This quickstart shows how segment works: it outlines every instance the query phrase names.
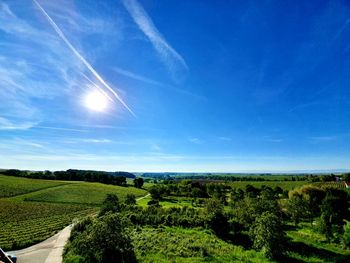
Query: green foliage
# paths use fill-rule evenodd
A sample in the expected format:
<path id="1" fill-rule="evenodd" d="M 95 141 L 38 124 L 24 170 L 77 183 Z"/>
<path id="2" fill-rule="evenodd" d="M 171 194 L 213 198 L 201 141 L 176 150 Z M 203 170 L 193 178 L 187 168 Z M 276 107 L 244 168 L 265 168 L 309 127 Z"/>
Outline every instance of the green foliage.
<path id="1" fill-rule="evenodd" d="M 321 206 L 320 229 L 321 233 L 325 234 L 328 241 L 333 238 L 337 238 L 337 235 L 341 234 L 343 223 L 344 225 L 344 219 L 348 219 L 349 211 L 349 206 L 347 193 L 344 191 L 336 189 L 327 189 L 326 196 L 322 202 Z"/>
<path id="2" fill-rule="evenodd" d="M 342 242 L 345 247 L 350 248 L 350 221 L 346 221 L 346 224 L 344 224 L 343 229 L 343 233 Z"/>
<path id="3" fill-rule="evenodd" d="M 197 228 L 187 229 L 177 227 L 155 228 L 143 227 L 145 228 L 136 228 L 131 234 L 132 242 L 135 248 L 135 252 L 138 262 L 142 263 L 161 262 L 161 263 L 174 262 L 182 263 L 199 262 L 237 263 L 242 262 L 258 263 L 271 262 L 258 252 L 251 250 L 246 250 L 239 246 L 223 241 L 209 231 Z"/>
<path id="4" fill-rule="evenodd" d="M 102 203 L 101 209 L 99 214 L 100 216 L 105 214 L 109 212 L 114 212 L 112 213 L 120 212 L 122 208 L 118 198 L 117 195 L 113 194 L 107 194 L 103 202 Z"/>
<path id="5" fill-rule="evenodd" d="M 295 194 L 290 197 L 287 204 L 287 209 L 288 213 L 291 217 L 291 218 L 294 222 L 295 225 L 299 225 L 297 224 L 304 218 L 310 217 L 309 216 L 309 214 L 308 205 L 305 199 L 299 194 Z"/>
<path id="6" fill-rule="evenodd" d="M 130 205 L 136 205 L 136 196 L 133 194 L 127 194 L 125 200 L 125 204 Z"/>
<path id="7" fill-rule="evenodd" d="M 135 178 L 134 181 L 134 186 L 137 188 L 142 188 L 142 187 L 144 183 L 144 182 L 143 178 Z"/>
<path id="8" fill-rule="evenodd" d="M 71 237 L 65 249 L 64 256 L 64 262 L 77 262 L 92 263 L 115 262 L 136 262 L 136 260 L 130 238 L 126 234 L 125 228 L 128 224 L 126 220 L 118 214 L 107 213 L 103 216 L 96 219 L 84 222 L 73 228 Z"/>
<path id="9" fill-rule="evenodd" d="M 270 212 L 264 212 L 261 216 L 256 218 L 256 220 L 252 226 L 250 230 L 250 236 L 253 241 L 255 248 L 262 251 L 264 255 L 268 258 L 275 258 L 281 255 L 282 251 L 283 251 L 281 246 L 283 243 L 285 238 L 280 218 L 274 214 Z"/>

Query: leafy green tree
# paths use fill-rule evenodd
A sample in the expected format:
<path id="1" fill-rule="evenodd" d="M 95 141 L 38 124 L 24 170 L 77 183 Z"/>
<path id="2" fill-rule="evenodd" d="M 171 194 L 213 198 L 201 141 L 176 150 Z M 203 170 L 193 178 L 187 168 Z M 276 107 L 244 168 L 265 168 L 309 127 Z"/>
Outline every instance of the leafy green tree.
<path id="1" fill-rule="evenodd" d="M 291 218 L 294 222 L 295 226 L 297 226 L 303 217 L 304 218 L 309 217 L 308 210 L 308 206 L 307 202 L 303 199 L 302 195 L 298 194 L 297 194 L 290 197 L 287 204 L 287 209 L 288 213 L 291 217 Z"/>
<path id="2" fill-rule="evenodd" d="M 136 205 L 136 196 L 133 194 L 128 194 L 126 195 L 125 204 L 130 205 Z"/>
<path id="3" fill-rule="evenodd" d="M 343 227 L 343 231 L 344 231 L 342 239 L 342 242 L 345 247 L 350 248 L 350 221 L 346 221 L 346 223 Z"/>
<path id="4" fill-rule="evenodd" d="M 320 219 L 319 226 L 321 233 L 325 234 L 328 241 L 335 237 L 339 236 L 342 231 L 343 226 L 344 222 L 344 219 L 348 219 L 349 213 L 349 209 L 348 196 L 346 192 L 342 190 L 334 189 L 326 189 L 327 194 L 322 202 L 321 207 L 321 215 Z"/>
<path id="5" fill-rule="evenodd" d="M 112 194 L 107 194 L 106 197 L 103 202 L 102 205 L 99 216 L 106 214 L 108 212 L 120 212 L 121 210 L 121 205 L 117 196 L 118 195 Z"/>
<path id="6" fill-rule="evenodd" d="M 253 245 L 256 250 L 261 250 L 266 257 L 271 258 L 276 258 L 281 255 L 281 251 L 282 251 L 281 247 L 284 241 L 285 237 L 282 226 L 280 218 L 274 214 L 270 212 L 265 212 L 259 217 L 257 217 L 249 232 L 250 237 L 253 241 Z"/>
<path id="7" fill-rule="evenodd" d="M 122 262 L 120 263 L 136 262 L 136 258 L 132 246 L 131 240 L 127 235 L 125 229 L 128 223 L 125 218 L 122 217 L 118 214 L 107 213 L 103 216 L 97 218 L 82 228 L 82 225 L 78 230 L 75 226 L 72 230 L 72 235 L 64 253 L 64 263 L 72 263 L 74 262 L 89 263 Z"/>
<path id="8" fill-rule="evenodd" d="M 144 179 L 142 178 L 135 178 L 134 181 L 134 186 L 137 188 L 142 188 L 142 187 L 144 183 Z"/>

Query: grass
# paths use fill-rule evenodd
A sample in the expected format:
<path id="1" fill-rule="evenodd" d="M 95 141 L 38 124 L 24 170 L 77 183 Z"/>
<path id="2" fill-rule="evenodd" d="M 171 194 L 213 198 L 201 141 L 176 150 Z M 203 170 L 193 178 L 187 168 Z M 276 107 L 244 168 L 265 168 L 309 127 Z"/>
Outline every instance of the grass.
<path id="1" fill-rule="evenodd" d="M 253 250 L 245 250 L 241 247 L 226 242 L 218 238 L 209 231 L 201 229 L 187 229 L 176 227 L 168 227 L 164 228 L 141 228 L 137 229 L 132 232 L 132 238 L 137 258 L 140 263 L 157 262 L 230 262 L 270 262 L 259 253 Z"/>
<path id="2" fill-rule="evenodd" d="M 36 191 L 52 187 L 61 186 L 69 183 L 70 182 L 58 181 L 32 179 L 16 177 L 0 175 L 0 198 L 7 197 L 15 196 Z"/>
<path id="3" fill-rule="evenodd" d="M 194 200 L 193 198 L 189 197 L 168 196 L 167 196 L 168 197 L 164 198 L 159 202 L 161 206 L 165 208 L 170 207 L 185 207 L 183 206 L 193 207 L 192 201 Z M 147 197 L 142 199 L 137 202 L 137 204 L 143 206 L 147 206 L 148 202 L 153 199 L 150 197 L 152 196 L 147 196 Z M 201 198 L 196 198 L 199 199 Z"/>
<path id="4" fill-rule="evenodd" d="M 80 182 L 80 183 L 65 185 L 59 187 L 51 188 L 24 195 L 21 196 L 20 199 L 26 201 L 46 202 L 55 203 L 80 204 L 91 205 L 100 205 L 107 194 L 116 194 L 121 200 L 125 199 L 127 194 L 133 194 L 137 197 L 145 196 L 148 193 L 144 190 L 131 187 L 124 187 L 111 185 L 107 185 L 99 183 Z M 20 198 L 15 198 L 18 200 Z"/>
<path id="5" fill-rule="evenodd" d="M 319 233 L 312 227 L 306 223 L 302 223 L 300 226 L 287 231 L 287 236 L 291 239 L 288 250 L 287 255 L 290 259 L 299 261 L 304 262 L 349 262 L 350 256 L 350 250 L 342 248 L 339 244 L 330 243 L 326 242 L 325 236 Z"/>

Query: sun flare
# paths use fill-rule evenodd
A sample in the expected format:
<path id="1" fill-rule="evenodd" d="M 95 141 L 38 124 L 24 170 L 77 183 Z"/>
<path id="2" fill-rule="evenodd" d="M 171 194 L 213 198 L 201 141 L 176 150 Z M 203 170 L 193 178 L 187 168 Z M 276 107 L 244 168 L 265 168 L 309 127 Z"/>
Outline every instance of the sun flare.
<path id="1" fill-rule="evenodd" d="M 108 105 L 108 101 L 106 95 L 105 95 L 101 92 L 97 90 L 94 90 L 86 94 L 84 101 L 84 105 L 89 109 L 93 111 L 102 112 L 103 112 L 107 109 Z"/>

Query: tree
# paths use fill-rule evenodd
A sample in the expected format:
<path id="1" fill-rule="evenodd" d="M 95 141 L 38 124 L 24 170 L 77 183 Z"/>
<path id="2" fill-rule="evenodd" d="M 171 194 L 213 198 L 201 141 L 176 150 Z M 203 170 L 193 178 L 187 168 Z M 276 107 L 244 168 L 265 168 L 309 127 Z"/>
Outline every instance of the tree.
<path id="1" fill-rule="evenodd" d="M 257 217 L 249 232 L 250 237 L 253 241 L 253 245 L 255 249 L 261 250 L 266 257 L 271 258 L 275 258 L 281 255 L 281 251 L 282 251 L 281 247 L 283 243 L 285 235 L 282 226 L 280 218 L 274 214 L 270 212 L 265 212 L 259 217 Z"/>
<path id="2" fill-rule="evenodd" d="M 348 196 L 346 192 L 342 190 L 336 189 L 326 189 L 326 196 L 322 202 L 321 207 L 321 215 L 319 224 L 320 232 L 324 234 L 329 242 L 336 234 L 336 235 L 341 233 L 344 222 L 344 219 L 348 219 L 349 212 L 348 210 L 349 206 L 348 201 Z"/>
<path id="3" fill-rule="evenodd" d="M 106 215 L 97 218 L 82 228 L 82 226 L 77 227 L 73 227 L 71 237 L 64 253 L 64 262 L 69 263 L 78 262 L 91 263 L 120 262 L 124 263 L 129 262 L 136 262 L 136 258 L 132 246 L 131 240 L 127 235 L 125 229 L 128 223 L 125 218 L 122 217 L 118 214 L 107 213 Z"/>
<path id="4" fill-rule="evenodd" d="M 303 199 L 302 195 L 297 194 L 290 197 L 287 204 L 287 209 L 288 213 L 291 217 L 291 218 L 294 222 L 295 226 L 297 226 L 301 219 L 307 217 L 308 217 L 308 206 L 307 202 Z"/>
<path id="5" fill-rule="evenodd" d="M 342 239 L 342 242 L 345 247 L 350 248 L 350 221 L 346 221 L 346 223 L 343 227 L 343 231 L 344 231 Z"/>
<path id="6" fill-rule="evenodd" d="M 128 194 L 126 195 L 125 204 L 130 205 L 135 205 L 136 203 L 136 196 L 133 194 Z"/>
<path id="7" fill-rule="evenodd" d="M 142 188 L 142 187 L 144 183 L 144 182 L 143 178 L 135 178 L 134 181 L 134 186 L 137 188 Z"/>
<path id="8" fill-rule="evenodd" d="M 121 211 L 121 207 L 118 196 L 114 194 L 107 194 L 106 197 L 103 202 L 102 205 L 99 216 L 106 214 L 108 212 L 119 212 Z"/>

